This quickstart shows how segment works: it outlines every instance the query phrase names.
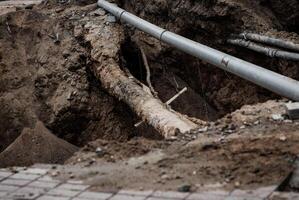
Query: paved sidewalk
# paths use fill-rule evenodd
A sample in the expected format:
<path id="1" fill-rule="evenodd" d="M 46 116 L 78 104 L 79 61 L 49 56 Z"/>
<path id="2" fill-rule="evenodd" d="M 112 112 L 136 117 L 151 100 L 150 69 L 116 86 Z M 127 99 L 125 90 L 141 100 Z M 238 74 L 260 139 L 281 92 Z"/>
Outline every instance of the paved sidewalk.
<path id="1" fill-rule="evenodd" d="M 67 181 L 61 181 L 53 179 L 48 173 L 50 169 L 30 167 L 26 169 L 18 168 L 15 173 L 7 169 L 0 169 L 0 199 L 7 200 L 245 200 L 282 199 L 299 199 L 299 193 L 281 193 L 275 192 L 276 186 L 271 186 L 249 191 L 244 190 L 224 191 L 219 190 L 211 191 L 205 191 L 198 193 L 184 193 L 168 191 L 144 191 L 122 190 L 115 193 L 95 192 L 90 190 L 91 186 L 85 184 L 80 181 L 69 180 Z"/>
<path id="2" fill-rule="evenodd" d="M 17 7 L 22 8 L 20 7 L 25 7 L 31 5 L 38 4 L 42 2 L 42 0 L 10 0 L 6 1 L 0 1 L 0 15 L 5 14 L 7 13 L 16 11 Z"/>

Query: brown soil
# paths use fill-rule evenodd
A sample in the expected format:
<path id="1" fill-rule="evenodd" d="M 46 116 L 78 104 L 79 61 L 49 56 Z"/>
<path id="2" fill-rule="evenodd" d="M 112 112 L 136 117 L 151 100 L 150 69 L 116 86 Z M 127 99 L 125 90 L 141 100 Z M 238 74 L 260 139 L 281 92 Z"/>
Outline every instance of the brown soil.
<path id="1" fill-rule="evenodd" d="M 251 188 L 267 185 L 278 184 L 292 171 L 292 162 L 299 153 L 298 121 L 273 121 L 271 114 L 285 114 L 283 100 L 265 102 L 270 99 L 282 99 L 272 93 L 178 51 L 134 29 L 107 21 L 107 14 L 102 10 L 97 10 L 93 1 L 77 1 L 73 3 L 58 4 L 55 0 L 46 4 L 37 6 L 30 10 L 21 10 L 0 16 L 0 131 L 0 166 L 29 165 L 36 162 L 62 163 L 77 149 L 62 139 L 82 148 L 57 169 L 60 178 L 78 178 L 94 185 L 96 190 L 115 190 L 121 188 L 174 190 L 183 184 L 191 185 L 193 190 L 222 188 L 229 189 L 234 187 Z M 226 40 L 231 33 L 250 31 L 288 38 L 298 43 L 298 2 L 294 0 L 283 1 L 215 0 L 203 1 L 149 0 L 118 1 L 125 8 L 146 19 L 170 30 L 228 53 L 297 79 L 299 78 L 299 71 L 296 63 L 266 57 L 262 55 L 226 44 Z M 140 120 L 125 104 L 112 97 L 101 87 L 101 83 L 93 76 L 91 69 L 116 62 L 125 70 L 129 70 L 136 78 L 145 83 L 145 71 L 138 47 L 144 48 L 150 64 L 152 81 L 162 100 L 166 101 L 184 87 L 188 86 L 188 92 L 176 100 L 171 106 L 175 110 L 206 121 L 201 128 L 203 129 L 187 135 L 180 135 L 172 141 L 159 140 L 154 130 L 146 125 L 135 129 L 134 124 Z M 48 146 L 45 142 L 52 141 L 53 151 L 47 152 L 43 148 Z M 19 159 L 8 159 L 6 154 L 13 155 Z M 111 46 L 118 51 L 110 53 Z"/>
<path id="2" fill-rule="evenodd" d="M 0 167 L 15 166 L 28 166 L 32 165 L 36 163 L 54 163 L 61 164 L 67 159 L 74 154 L 74 152 L 78 151 L 78 148 L 71 144 L 63 140 L 58 138 L 49 131 L 41 122 L 37 122 L 33 129 L 26 128 L 22 131 L 21 135 L 0 154 Z"/>
<path id="3" fill-rule="evenodd" d="M 176 190 L 182 185 L 191 185 L 193 191 L 223 189 L 230 190 L 234 188 L 253 189 L 263 186 L 278 185 L 293 171 L 293 163 L 299 152 L 298 143 L 299 139 L 298 130 L 299 123 L 279 122 L 272 121 L 271 115 L 275 113 L 283 113 L 283 103 L 269 102 L 255 106 L 247 106 L 218 121 L 217 125 L 211 123 L 208 132 L 193 135 L 195 139 L 187 137 L 178 139 L 174 141 L 162 141 L 158 143 L 147 139 L 133 139 L 125 145 L 105 142 L 101 140 L 95 141 L 78 152 L 67 162 L 66 166 L 60 167 L 54 171 L 59 173 L 61 179 L 72 177 L 83 180 L 93 185 L 95 190 L 106 191 L 115 191 L 121 188 L 125 188 L 147 190 L 151 189 L 166 190 Z M 233 119 L 235 126 L 233 133 L 227 134 L 224 128 L 231 124 L 227 119 Z M 101 148 L 103 153 L 97 153 L 95 148 Z M 215 134 L 218 130 L 220 134 Z M 246 124 L 245 128 L 241 127 Z"/>

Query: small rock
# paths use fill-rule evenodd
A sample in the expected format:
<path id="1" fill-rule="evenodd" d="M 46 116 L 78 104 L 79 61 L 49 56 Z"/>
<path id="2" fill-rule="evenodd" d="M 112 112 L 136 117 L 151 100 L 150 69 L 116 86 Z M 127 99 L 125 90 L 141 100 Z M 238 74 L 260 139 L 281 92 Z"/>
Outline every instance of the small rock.
<path id="1" fill-rule="evenodd" d="M 285 135 L 283 135 L 279 137 L 280 140 L 284 142 L 285 140 L 286 142 L 287 138 Z"/>
<path id="2" fill-rule="evenodd" d="M 284 120 L 284 123 L 293 123 L 293 121 L 291 120 Z"/>
<path id="3" fill-rule="evenodd" d="M 167 180 L 171 178 L 166 174 L 165 174 L 161 176 L 161 179 Z"/>
<path id="4" fill-rule="evenodd" d="M 71 54 L 69 50 L 64 50 L 62 54 L 65 59 L 68 58 Z"/>
<path id="5" fill-rule="evenodd" d="M 98 9 L 89 14 L 96 16 L 102 16 L 106 14 L 106 12 L 102 9 Z"/>
<path id="6" fill-rule="evenodd" d="M 235 182 L 235 187 L 240 187 L 241 183 L 240 185 L 240 182 L 236 181 L 238 182 Z"/>
<path id="7" fill-rule="evenodd" d="M 111 15 L 108 15 L 106 19 L 107 22 L 111 23 L 115 23 L 117 21 L 115 16 Z"/>
<path id="8" fill-rule="evenodd" d="M 208 127 L 206 125 L 206 127 L 199 129 L 198 130 L 199 133 L 203 133 L 208 131 Z"/>
<path id="9" fill-rule="evenodd" d="M 35 4 L 29 4 L 25 6 L 25 9 L 29 9 L 29 10 L 33 9 L 34 5 Z"/>
<path id="10" fill-rule="evenodd" d="M 177 190 L 177 191 L 186 193 L 189 192 L 190 192 L 192 186 L 189 184 L 185 184 L 180 186 L 179 186 Z"/>
<path id="11" fill-rule="evenodd" d="M 283 121 L 284 119 L 284 117 L 280 114 L 272 114 L 272 116 L 271 116 L 274 121 Z"/>
<path id="12" fill-rule="evenodd" d="M 102 157 L 105 153 L 103 149 L 99 147 L 97 147 L 95 153 L 96 153 L 98 157 Z"/>
<path id="13" fill-rule="evenodd" d="M 72 92 L 70 92 L 67 97 L 67 100 L 70 100 L 68 101 L 72 100 Z"/>
<path id="14" fill-rule="evenodd" d="M 59 172 L 57 171 L 55 171 L 50 174 L 52 175 L 50 176 L 55 177 L 59 175 Z"/>
<path id="15" fill-rule="evenodd" d="M 254 122 L 254 125 L 259 125 L 260 123 L 260 121 L 258 120 Z"/>

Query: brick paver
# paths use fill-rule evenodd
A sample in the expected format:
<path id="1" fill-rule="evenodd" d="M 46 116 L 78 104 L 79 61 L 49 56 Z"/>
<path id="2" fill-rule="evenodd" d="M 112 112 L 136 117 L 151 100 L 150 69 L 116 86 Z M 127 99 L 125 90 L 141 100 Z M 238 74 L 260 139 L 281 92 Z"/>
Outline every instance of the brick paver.
<path id="1" fill-rule="evenodd" d="M 132 195 L 141 196 L 148 196 L 152 195 L 154 191 L 152 190 L 142 191 L 126 190 L 121 190 L 117 193 L 120 194 Z"/>
<path id="2" fill-rule="evenodd" d="M 147 197 L 143 196 L 134 196 L 119 194 L 116 195 L 109 199 L 110 200 L 146 200 Z"/>
<path id="3" fill-rule="evenodd" d="M 6 171 L 0 171 L 0 177 L 6 178 L 7 177 L 13 174 L 13 173 Z"/>
<path id="4" fill-rule="evenodd" d="M 53 196 L 68 197 L 74 197 L 80 193 L 80 191 L 67 190 L 56 188 L 55 188 L 51 190 L 46 194 L 49 195 Z"/>
<path id="5" fill-rule="evenodd" d="M 269 200 L 298 200 L 299 198 L 299 193 L 289 192 L 275 192 L 270 196 Z"/>
<path id="6" fill-rule="evenodd" d="M 0 184 L 0 192 L 11 192 L 16 190 L 20 188 L 19 187 L 15 186 L 8 185 Z"/>
<path id="7" fill-rule="evenodd" d="M 37 181 L 51 182 L 60 183 L 60 181 L 54 179 L 50 176 L 47 175 L 43 176 L 36 180 L 39 180 Z"/>
<path id="8" fill-rule="evenodd" d="M 39 181 L 40 180 L 32 182 L 27 186 L 39 188 L 51 189 L 54 188 L 59 185 L 59 182 L 53 182 Z"/>
<path id="9" fill-rule="evenodd" d="M 167 192 L 161 191 L 157 191 L 153 193 L 152 196 L 155 197 L 167 198 L 178 199 L 183 199 L 190 195 L 190 193 L 182 193 L 178 192 L 166 191 Z"/>
<path id="10" fill-rule="evenodd" d="M 28 168 L 30 169 L 27 169 L 23 172 L 29 174 L 41 175 L 44 175 L 50 170 L 46 169 L 32 168 Z"/>
<path id="11" fill-rule="evenodd" d="M 5 192 L 0 192 L 0 197 L 6 196 L 7 193 Z"/>
<path id="12" fill-rule="evenodd" d="M 74 184 L 73 184 L 66 183 L 61 185 L 57 188 L 61 189 L 72 190 L 77 191 L 81 191 L 85 190 L 89 187 L 88 185 Z"/>
<path id="13" fill-rule="evenodd" d="M 204 193 L 195 193 L 191 194 L 188 198 L 187 196 L 187 200 L 222 200 L 226 198 L 228 196 L 219 195 L 211 193 L 207 193 L 208 192 Z"/>
<path id="14" fill-rule="evenodd" d="M 10 177 L 10 178 L 15 179 L 31 180 L 34 180 L 40 177 L 40 175 L 32 174 L 27 174 L 22 172 L 20 173 L 15 174 L 11 176 Z"/>
<path id="15" fill-rule="evenodd" d="M 7 179 L 1 182 L 2 184 L 9 185 L 20 186 L 24 186 L 30 183 L 31 181 L 31 180 L 15 179 L 9 179 L 11 178 Z"/>
<path id="16" fill-rule="evenodd" d="M 40 197 L 36 200 L 69 200 L 71 199 L 67 197 L 63 197 L 51 196 L 44 196 Z"/>
<path id="17" fill-rule="evenodd" d="M 93 200 L 105 200 L 109 198 L 113 195 L 112 193 L 108 193 L 96 192 L 91 192 L 85 191 L 87 192 L 84 192 L 79 195 L 78 194 L 78 198 L 83 198 Z"/>

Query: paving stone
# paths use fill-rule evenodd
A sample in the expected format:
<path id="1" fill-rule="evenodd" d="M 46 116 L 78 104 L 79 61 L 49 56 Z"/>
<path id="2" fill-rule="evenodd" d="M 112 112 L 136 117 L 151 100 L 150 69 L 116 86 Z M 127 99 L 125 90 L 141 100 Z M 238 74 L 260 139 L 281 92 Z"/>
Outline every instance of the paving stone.
<path id="1" fill-rule="evenodd" d="M 6 196 L 7 193 L 5 192 L 0 192 L 0 197 L 2 197 Z"/>
<path id="2" fill-rule="evenodd" d="M 194 193 L 187 197 L 187 200 L 222 200 L 226 198 L 228 196 L 219 195 L 206 192 L 202 193 Z"/>
<path id="3" fill-rule="evenodd" d="M 245 190 L 235 189 L 237 190 L 233 190 L 231 194 L 231 196 L 235 196 L 250 197 L 257 197 L 255 196 L 257 195 L 253 194 L 253 190 Z"/>
<path id="4" fill-rule="evenodd" d="M 44 176 L 43 176 L 37 180 L 40 180 L 38 181 L 51 182 L 60 183 L 61 181 L 55 179 L 50 176 L 46 175 Z"/>
<path id="5" fill-rule="evenodd" d="M 24 186 L 30 183 L 32 181 L 30 180 L 14 179 L 9 179 L 11 178 L 7 179 L 3 181 L 2 180 L 2 184 L 9 185 L 20 186 Z"/>
<path id="6" fill-rule="evenodd" d="M 46 169 L 34 168 L 28 168 L 28 169 L 24 171 L 24 173 L 33 174 L 40 175 L 44 175 L 50 170 Z"/>
<path id="7" fill-rule="evenodd" d="M 154 197 L 170 198 L 177 199 L 181 199 L 185 198 L 191 194 L 189 193 L 183 193 L 179 192 L 165 191 L 167 192 L 160 191 L 156 191 L 151 195 Z"/>
<path id="8" fill-rule="evenodd" d="M 30 187 L 45 188 L 50 189 L 54 188 L 61 183 L 57 182 L 51 182 L 39 181 L 35 181 L 29 184 Z"/>
<path id="9" fill-rule="evenodd" d="M 90 200 L 105 200 L 109 198 L 114 194 L 110 193 L 96 192 L 91 192 L 85 191 L 87 192 L 84 192 L 79 195 L 78 194 L 78 198 L 84 198 Z"/>
<path id="10" fill-rule="evenodd" d="M 85 198 L 80 198 L 76 197 L 71 200 L 90 200 Z"/>
<path id="11" fill-rule="evenodd" d="M 36 200 L 70 200 L 70 198 L 68 197 L 64 197 L 50 196 L 47 195 L 45 196 L 40 197 Z"/>
<path id="12" fill-rule="evenodd" d="M 40 196 L 41 195 L 40 193 L 30 192 L 23 192 L 19 190 L 19 191 L 14 192 L 8 195 L 8 198 L 10 198 L 18 200 L 34 200 Z"/>
<path id="13" fill-rule="evenodd" d="M 80 193 L 82 191 L 74 191 L 63 189 L 62 189 L 55 188 L 51 190 L 46 194 L 49 195 L 54 196 L 69 197 L 74 197 Z"/>
<path id="14" fill-rule="evenodd" d="M 258 197 L 263 198 L 269 197 L 277 188 L 277 187 L 278 186 L 275 185 L 271 186 L 259 188 L 255 190 L 253 190 L 253 194 Z"/>
<path id="15" fill-rule="evenodd" d="M 289 192 L 274 192 L 270 197 L 269 199 L 272 200 L 298 200 L 299 198 L 299 193 Z"/>
<path id="16" fill-rule="evenodd" d="M 54 168 L 52 167 L 56 167 L 59 165 L 50 164 L 46 164 L 36 163 L 38 164 L 34 164 L 31 168 L 35 168 L 48 170 L 48 171 L 52 169 Z"/>
<path id="17" fill-rule="evenodd" d="M 16 192 L 24 194 L 34 193 L 37 194 L 44 194 L 49 190 L 42 188 L 31 187 L 27 186 L 27 187 L 20 188 L 20 189 L 16 191 Z"/>
<path id="18" fill-rule="evenodd" d="M 63 184 L 56 188 L 63 189 L 78 191 L 83 191 L 87 189 L 87 188 L 91 186 L 78 184 L 72 184 L 66 183 L 64 184 Z"/>
<path id="19" fill-rule="evenodd" d="M 155 197 L 150 197 L 145 200 L 171 200 L 169 198 L 165 198 Z"/>
<path id="20" fill-rule="evenodd" d="M 110 200 L 144 200 L 148 197 L 142 196 L 135 196 L 120 194 L 118 194 L 109 199 Z"/>
<path id="21" fill-rule="evenodd" d="M 84 184 L 83 181 L 77 180 L 68 180 L 67 183 L 72 184 Z"/>
<path id="22" fill-rule="evenodd" d="M 263 198 L 254 197 L 250 197 L 238 196 L 231 196 L 227 197 L 221 200 L 263 200 Z"/>
<path id="23" fill-rule="evenodd" d="M 40 175 L 32 174 L 20 173 L 16 173 L 18 174 L 15 174 L 11 176 L 10 177 L 10 178 L 17 179 L 32 180 L 36 179 L 40 177 Z"/>
<path id="24" fill-rule="evenodd" d="M 149 195 L 153 194 L 154 191 L 153 190 L 143 191 L 126 190 L 121 190 L 117 193 L 120 194 L 134 195 L 139 196 L 151 196 Z"/>
<path id="25" fill-rule="evenodd" d="M 20 188 L 18 186 L 14 186 L 8 185 L 0 184 L 0 191 L 3 192 L 9 192 L 14 191 Z"/>
<path id="26" fill-rule="evenodd" d="M 6 171 L 0 171 L 0 177 L 5 178 L 12 175 L 13 173 Z"/>

